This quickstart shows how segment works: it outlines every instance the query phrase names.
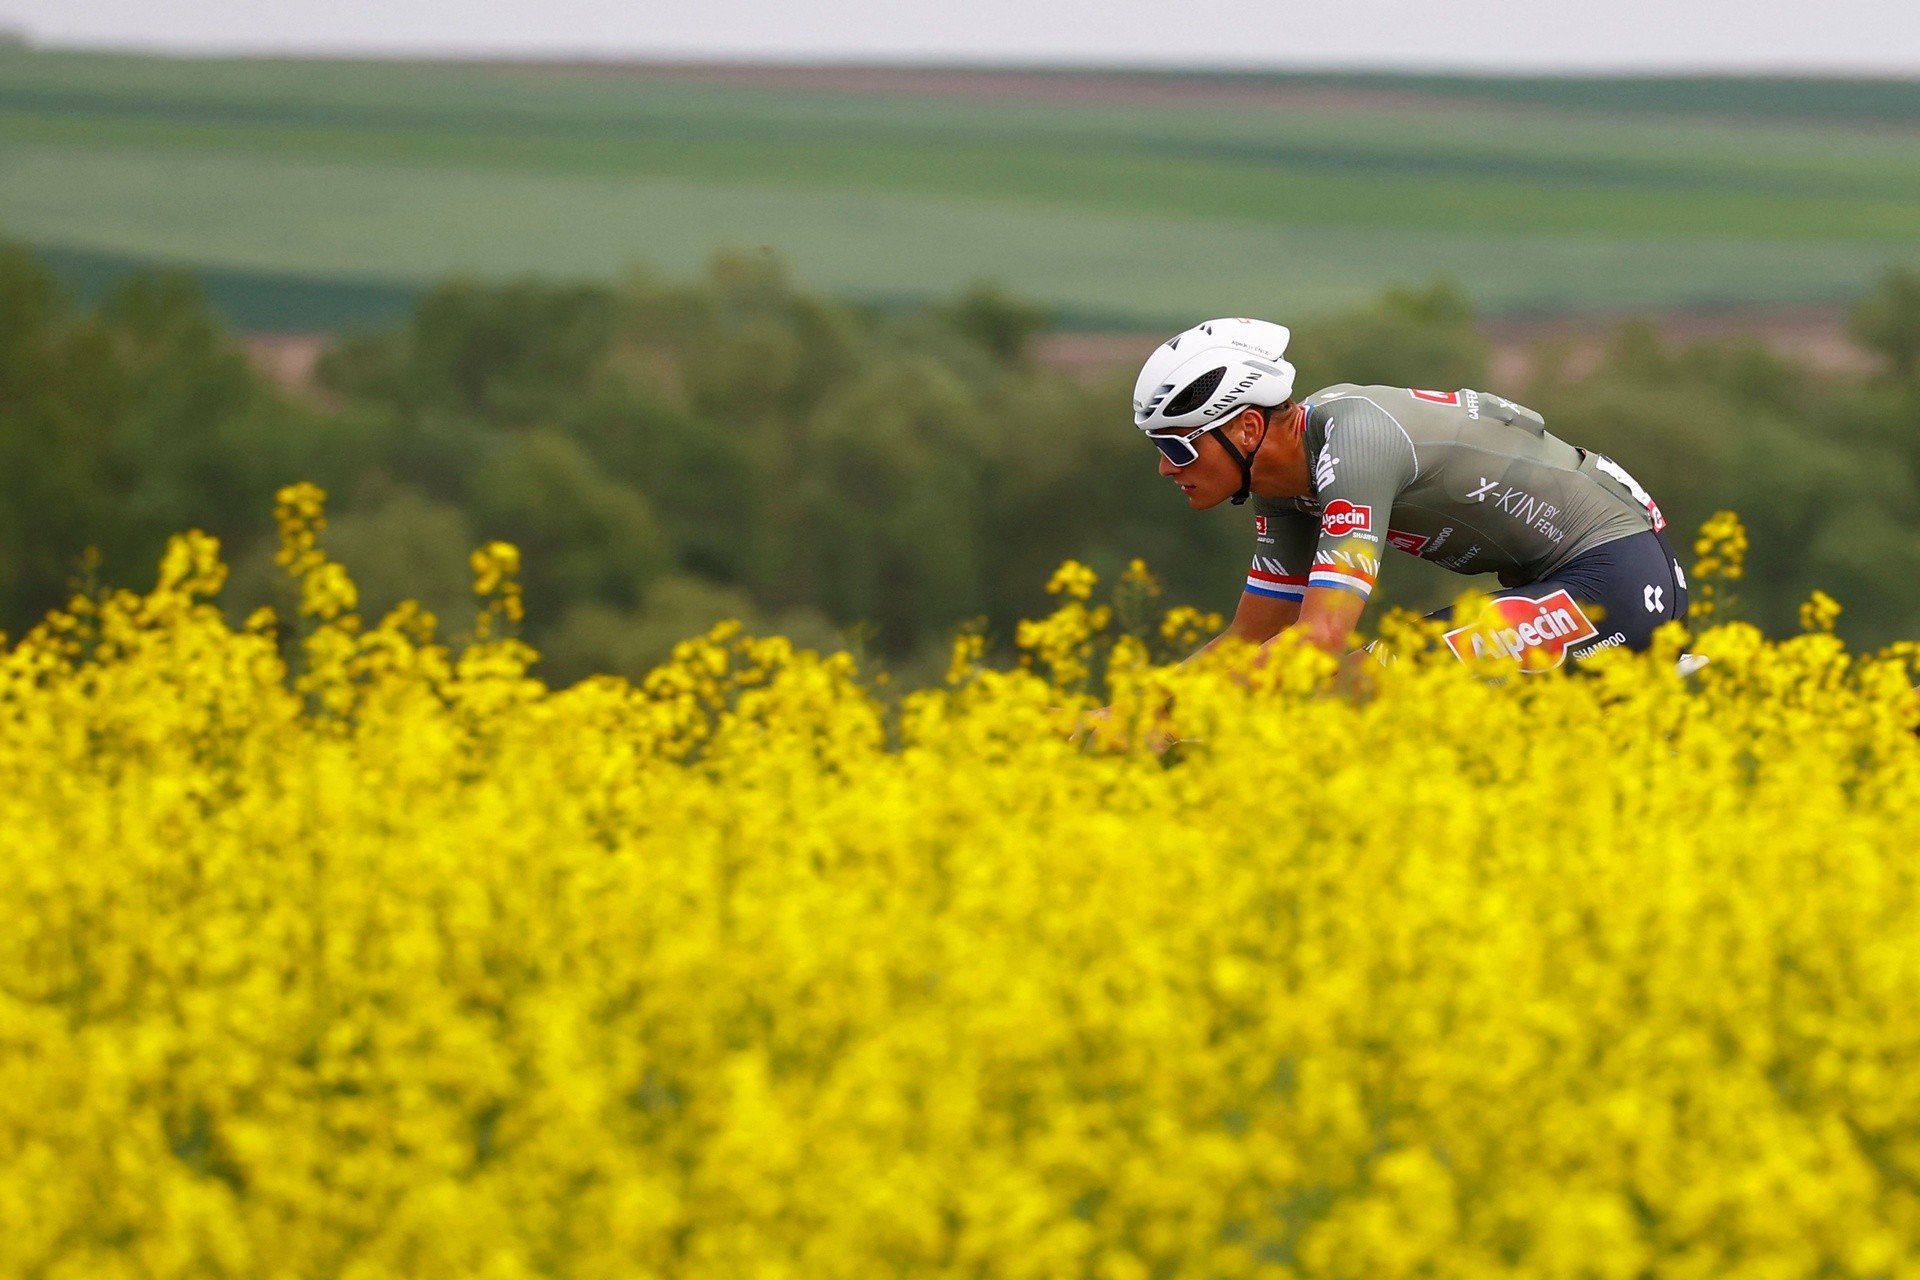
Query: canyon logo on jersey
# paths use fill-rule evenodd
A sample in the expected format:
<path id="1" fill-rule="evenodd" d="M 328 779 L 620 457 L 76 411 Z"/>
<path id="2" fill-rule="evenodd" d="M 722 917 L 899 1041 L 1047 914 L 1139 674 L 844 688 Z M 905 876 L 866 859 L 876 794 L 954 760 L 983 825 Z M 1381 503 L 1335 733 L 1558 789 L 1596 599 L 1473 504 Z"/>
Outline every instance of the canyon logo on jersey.
<path id="1" fill-rule="evenodd" d="M 1358 505 L 1344 499 L 1337 499 L 1327 504 L 1322 513 L 1322 531 L 1328 536 L 1339 537 L 1355 534 L 1370 534 L 1372 530 L 1372 508 L 1367 505 Z"/>
<path id="2" fill-rule="evenodd" d="M 1565 588 L 1543 597 L 1504 597 L 1491 600 L 1477 622 L 1451 630 L 1443 637 L 1451 651 L 1465 662 L 1487 658 L 1505 658 L 1519 662 L 1524 672 L 1537 672 L 1557 668 L 1565 662 L 1568 650 L 1598 636 L 1597 627 Z"/>

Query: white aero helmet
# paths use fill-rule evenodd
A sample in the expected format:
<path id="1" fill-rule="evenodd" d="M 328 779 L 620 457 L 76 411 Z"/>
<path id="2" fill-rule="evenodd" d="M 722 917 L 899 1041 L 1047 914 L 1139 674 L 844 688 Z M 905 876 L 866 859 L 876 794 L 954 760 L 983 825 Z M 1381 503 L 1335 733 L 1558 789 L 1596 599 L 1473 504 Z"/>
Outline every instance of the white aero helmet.
<path id="1" fill-rule="evenodd" d="M 1247 406 L 1273 407 L 1284 403 L 1292 393 L 1295 369 L 1283 357 L 1291 335 L 1285 326 L 1252 319 L 1225 318 L 1206 321 L 1169 339 L 1150 355 L 1137 378 L 1133 401 L 1135 426 L 1148 433 L 1201 426 L 1216 421 L 1231 410 Z"/>
<path id="2" fill-rule="evenodd" d="M 1234 411 L 1249 406 L 1269 408 L 1285 403 L 1292 394 L 1295 370 L 1283 357 L 1291 332 L 1284 326 L 1252 319 L 1224 318 L 1207 321 L 1172 337 L 1149 356 L 1137 379 L 1133 400 L 1134 422 L 1175 466 L 1188 466 L 1200 456 L 1195 440 Z M 1232 502 L 1244 504 L 1251 491 L 1252 463 L 1223 432 L 1216 437 L 1241 469 L 1242 483 Z"/>

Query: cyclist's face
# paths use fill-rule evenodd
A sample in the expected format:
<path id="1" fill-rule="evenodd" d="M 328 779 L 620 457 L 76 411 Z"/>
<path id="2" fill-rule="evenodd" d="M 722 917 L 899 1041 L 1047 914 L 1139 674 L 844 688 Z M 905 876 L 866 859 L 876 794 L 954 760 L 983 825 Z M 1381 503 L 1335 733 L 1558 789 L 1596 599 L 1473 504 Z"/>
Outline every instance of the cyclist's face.
<path id="1" fill-rule="evenodd" d="M 1193 441 L 1199 456 L 1186 466 L 1176 466 L 1163 454 L 1159 455 L 1158 473 L 1171 480 L 1180 488 L 1193 510 L 1206 510 L 1232 497 L 1239 489 L 1242 477 L 1239 467 L 1221 444 L 1213 430 Z M 1220 428 L 1232 434 L 1245 453 L 1259 436 L 1261 418 L 1258 410 L 1247 410 Z"/>

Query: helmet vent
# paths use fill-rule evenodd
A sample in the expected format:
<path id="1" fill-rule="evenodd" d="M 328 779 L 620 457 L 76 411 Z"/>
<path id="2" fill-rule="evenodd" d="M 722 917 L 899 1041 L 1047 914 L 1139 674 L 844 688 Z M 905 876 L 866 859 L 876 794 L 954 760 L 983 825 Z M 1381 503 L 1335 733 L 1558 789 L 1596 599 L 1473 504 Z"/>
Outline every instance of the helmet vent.
<path id="1" fill-rule="evenodd" d="M 1171 418 L 1187 414 L 1200 407 L 1222 382 L 1227 371 L 1224 366 L 1212 370 L 1198 377 L 1163 407 L 1162 415 Z"/>

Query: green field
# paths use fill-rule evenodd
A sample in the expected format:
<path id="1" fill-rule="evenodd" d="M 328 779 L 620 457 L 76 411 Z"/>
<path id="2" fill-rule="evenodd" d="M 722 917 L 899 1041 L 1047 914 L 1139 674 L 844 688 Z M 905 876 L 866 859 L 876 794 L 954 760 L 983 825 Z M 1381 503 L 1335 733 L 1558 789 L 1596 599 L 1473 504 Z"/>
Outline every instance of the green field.
<path id="1" fill-rule="evenodd" d="M 1212 100 L 1172 102 L 1110 90 L 1072 100 L 1070 72 L 1053 99 L 696 83 L 642 73 L 533 67 L 161 59 L 0 49 L 0 234 L 38 247 L 79 288 L 95 286 L 133 262 L 181 263 L 207 271 L 216 299 L 241 324 L 273 328 L 324 327 L 393 315 L 415 288 L 451 273 L 608 276 L 636 266 L 686 275 L 720 246 L 772 247 L 812 286 L 860 299 L 908 301 L 993 278 L 1086 324 L 1155 326 L 1221 311 L 1298 314 L 1357 302 L 1392 284 L 1451 274 L 1490 312 L 1830 301 L 1857 296 L 1886 265 L 1920 258 L 1920 84 L 1722 80 L 1560 81 L 1339 76 L 1221 77 Z"/>

